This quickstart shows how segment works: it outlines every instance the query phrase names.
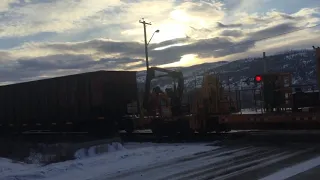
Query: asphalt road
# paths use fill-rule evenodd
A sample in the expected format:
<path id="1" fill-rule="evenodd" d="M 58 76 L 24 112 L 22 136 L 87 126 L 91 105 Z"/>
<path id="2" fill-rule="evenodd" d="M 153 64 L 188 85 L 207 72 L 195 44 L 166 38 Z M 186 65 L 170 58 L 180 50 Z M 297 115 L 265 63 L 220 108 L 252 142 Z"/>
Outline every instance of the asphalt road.
<path id="1" fill-rule="evenodd" d="M 318 166 L 302 173 L 298 174 L 296 176 L 286 179 L 289 180 L 316 180 L 320 179 L 320 166 Z"/>
<path id="2" fill-rule="evenodd" d="M 318 167 L 318 173 L 317 170 L 312 169 L 307 171 L 300 174 L 296 174 L 294 173 L 299 173 L 291 170 L 289 170 L 289 173 L 283 172 L 279 175 L 274 174 L 277 173 L 288 168 L 289 169 L 292 167 L 298 164 L 317 157 L 320 156 L 320 154 L 317 149 L 315 150 L 306 152 L 278 162 L 250 171 L 245 172 L 238 175 L 230 178 L 226 178 L 226 180 L 256 180 L 260 179 L 265 180 L 279 180 L 284 178 L 280 178 L 282 174 L 288 175 L 283 179 L 292 180 L 306 180 L 319 179 L 320 172 Z"/>

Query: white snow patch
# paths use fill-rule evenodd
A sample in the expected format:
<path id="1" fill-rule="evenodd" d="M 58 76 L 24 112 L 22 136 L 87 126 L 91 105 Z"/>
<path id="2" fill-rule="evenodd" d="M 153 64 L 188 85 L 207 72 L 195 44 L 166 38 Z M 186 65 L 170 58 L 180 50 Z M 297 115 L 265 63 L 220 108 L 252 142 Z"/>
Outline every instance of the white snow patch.
<path id="1" fill-rule="evenodd" d="M 241 112 L 235 113 L 233 114 L 261 114 L 261 109 L 258 108 L 256 112 L 255 109 L 241 109 Z"/>
<path id="2" fill-rule="evenodd" d="M 126 149 L 122 146 L 123 145 L 117 142 L 115 142 L 111 144 L 105 144 L 89 147 L 91 148 L 85 149 L 87 148 L 80 149 L 74 153 L 76 154 L 74 155 L 76 159 L 82 159 L 88 157 L 93 157 L 103 153 L 110 152 L 120 151 Z"/>
<path id="3" fill-rule="evenodd" d="M 0 173 L 0 179 L 4 180 L 13 178 L 29 180 L 34 179 L 78 179 L 76 180 L 94 178 L 100 175 L 118 173 L 122 171 L 129 170 L 134 168 L 147 166 L 153 164 L 167 161 L 184 156 L 211 150 L 219 147 L 207 146 L 204 144 L 159 144 L 149 143 L 145 144 L 131 143 L 123 146 L 121 150 L 117 149 L 116 146 L 112 146 L 108 152 L 100 155 L 91 149 L 92 152 L 89 153 L 90 150 L 81 150 L 77 151 L 76 155 L 78 159 L 74 160 L 52 164 L 42 167 L 23 165 L 17 165 L 13 163 L 8 163 L 3 167 L 17 166 L 21 168 L 16 168 L 14 167 L 9 170 Z"/>
<path id="4" fill-rule="evenodd" d="M 14 162 L 13 160 L 5 158 L 0 158 L 0 174 L 16 171 L 29 170 L 27 169 L 37 167 L 37 165 L 26 164 L 21 162 Z"/>
<path id="5" fill-rule="evenodd" d="M 152 130 L 150 129 L 140 129 L 142 130 L 137 129 L 139 130 L 134 130 L 133 133 L 152 133 Z M 118 132 L 122 133 L 126 133 L 126 131 L 124 130 L 122 130 Z"/>
<path id="6" fill-rule="evenodd" d="M 309 170 L 320 165 L 320 156 L 317 157 L 312 159 L 298 164 L 287 168 L 285 168 L 275 173 L 261 179 L 259 180 L 272 180 L 276 179 L 279 180 L 283 180 L 294 176 L 298 174 Z"/>
<path id="7" fill-rule="evenodd" d="M 150 129 L 146 129 L 144 130 L 136 130 L 133 132 L 138 133 L 152 133 L 152 130 Z"/>

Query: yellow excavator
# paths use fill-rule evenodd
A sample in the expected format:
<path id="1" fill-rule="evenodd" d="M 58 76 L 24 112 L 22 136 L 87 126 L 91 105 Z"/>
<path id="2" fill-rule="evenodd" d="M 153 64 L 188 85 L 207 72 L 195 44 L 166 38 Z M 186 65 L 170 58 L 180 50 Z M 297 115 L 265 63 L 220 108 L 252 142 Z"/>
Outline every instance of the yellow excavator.
<path id="1" fill-rule="evenodd" d="M 143 107 L 146 111 L 147 115 L 156 115 L 153 113 L 157 110 L 159 111 L 158 113 L 165 115 L 164 113 L 166 112 L 173 115 L 174 116 L 180 113 L 181 102 L 183 94 L 184 86 L 184 80 L 182 72 L 165 69 L 157 67 L 152 67 L 148 69 L 145 86 L 145 90 L 143 103 Z M 171 77 L 174 81 L 174 85 L 173 89 L 167 88 L 165 92 L 161 91 L 160 87 L 158 86 L 154 88 L 153 89 L 151 94 L 150 95 L 151 81 L 156 78 L 160 78 L 162 77 Z M 167 74 L 156 76 L 157 71 L 162 72 Z M 169 109 L 164 107 L 170 107 Z M 177 87 L 176 85 L 177 82 Z M 170 112 L 167 111 L 169 110 Z"/>
<path id="2" fill-rule="evenodd" d="M 188 105 L 184 106 L 182 104 L 182 99 L 184 88 L 184 80 L 182 72 L 155 67 L 150 67 L 147 71 L 144 94 L 142 103 L 136 102 L 132 103 L 128 105 L 128 109 L 133 109 L 139 106 L 139 111 L 135 117 L 132 117 L 126 120 L 125 121 L 124 129 L 129 133 L 136 129 L 151 129 L 155 133 L 160 133 L 164 130 L 168 132 L 170 129 L 174 129 L 178 127 L 177 123 L 177 119 L 181 116 L 187 111 L 188 113 L 189 110 L 182 107 L 188 107 Z M 151 80 L 162 77 L 169 77 L 173 79 L 174 83 L 173 88 L 168 88 L 164 91 L 158 86 L 151 90 Z M 156 76 L 156 72 L 161 72 L 166 74 Z"/>
<path id="3" fill-rule="evenodd" d="M 229 114 L 239 112 L 239 109 L 236 102 L 231 98 L 229 92 L 226 92 L 222 86 L 218 75 L 215 75 L 206 73 L 204 74 L 201 88 L 196 89 L 190 93 L 189 98 L 190 102 L 190 112 L 192 115 L 192 119 L 190 124 L 192 129 L 200 133 L 204 133 L 214 131 L 218 132 L 222 131 L 226 131 L 226 129 L 220 126 L 218 120 L 214 118 L 217 115 L 225 114 Z"/>

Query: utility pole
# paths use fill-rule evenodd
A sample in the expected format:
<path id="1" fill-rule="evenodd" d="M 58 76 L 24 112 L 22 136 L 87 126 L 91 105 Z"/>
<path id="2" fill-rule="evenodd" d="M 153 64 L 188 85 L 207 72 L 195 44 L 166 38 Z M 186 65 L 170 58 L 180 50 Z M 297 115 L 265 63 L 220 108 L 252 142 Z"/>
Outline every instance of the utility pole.
<path id="1" fill-rule="evenodd" d="M 151 25 L 151 23 L 147 23 L 144 19 L 143 17 L 142 20 L 139 20 L 139 23 L 142 23 L 144 28 L 144 34 L 145 50 L 146 66 L 148 72 L 149 68 L 148 53 L 148 49 L 147 36 L 146 29 L 146 25 Z"/>
<path id="2" fill-rule="evenodd" d="M 264 73 L 267 73 L 267 61 L 266 54 L 267 53 L 263 52 L 263 61 Z"/>

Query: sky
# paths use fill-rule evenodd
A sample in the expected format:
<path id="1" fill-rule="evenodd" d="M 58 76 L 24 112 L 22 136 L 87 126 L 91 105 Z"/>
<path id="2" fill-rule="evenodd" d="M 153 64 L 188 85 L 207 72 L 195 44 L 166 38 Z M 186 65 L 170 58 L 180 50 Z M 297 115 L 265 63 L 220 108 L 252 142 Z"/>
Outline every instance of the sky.
<path id="1" fill-rule="evenodd" d="M 190 0 L 186 1 L 180 0 L 0 0 L 0 84 L 6 84 L 98 70 L 145 70 L 145 63 L 143 25 L 138 21 L 143 18 L 152 24 L 147 26 L 147 36 L 148 41 L 155 31 L 159 29 L 159 33 L 155 33 L 148 46 L 150 66 L 169 67 L 184 67 L 202 63 L 232 60 L 249 57 L 260 56 L 265 51 L 267 55 L 287 50 L 310 48 L 314 45 L 320 47 L 320 26 L 315 26 L 320 23 L 320 0 Z M 296 32 L 280 36 L 276 35 L 292 31 Z M 308 28 L 300 31 L 295 31 L 301 28 Z M 266 40 L 256 41 L 266 38 Z"/>

